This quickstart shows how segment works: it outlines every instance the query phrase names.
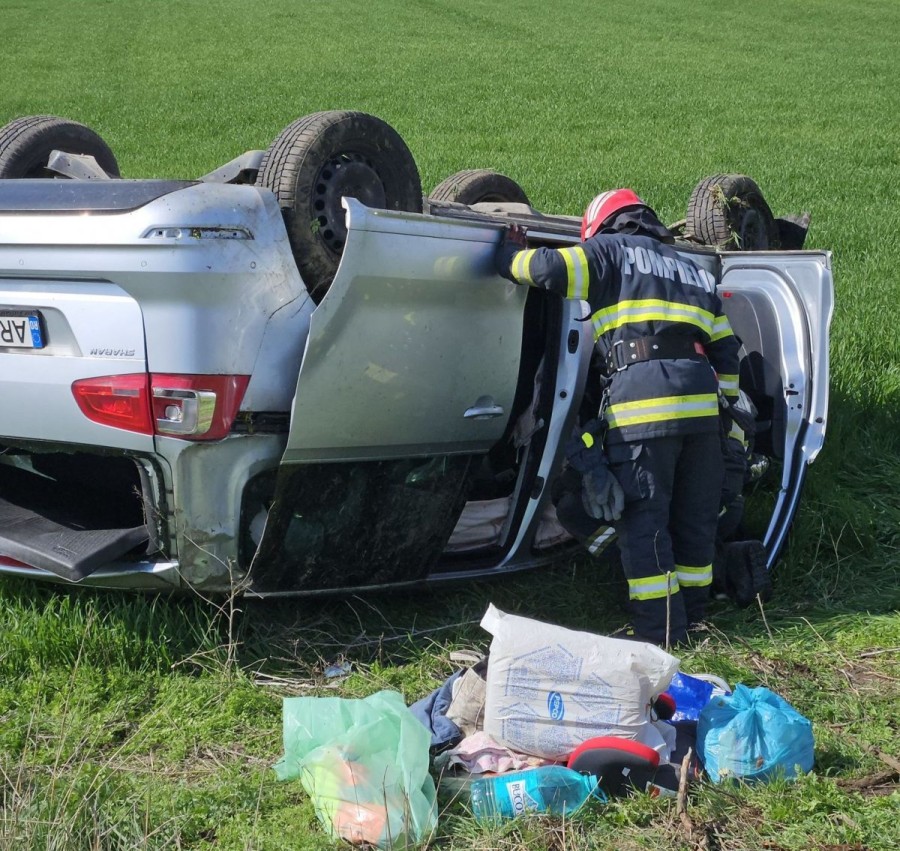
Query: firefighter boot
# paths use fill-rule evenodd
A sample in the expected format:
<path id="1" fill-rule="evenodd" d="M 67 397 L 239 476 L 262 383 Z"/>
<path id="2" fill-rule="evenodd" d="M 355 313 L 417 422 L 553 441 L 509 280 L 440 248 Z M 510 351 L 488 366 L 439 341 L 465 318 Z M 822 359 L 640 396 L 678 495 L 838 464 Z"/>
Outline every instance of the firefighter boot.
<path id="1" fill-rule="evenodd" d="M 727 543 L 718 548 L 714 565 L 714 591 L 724 594 L 742 608 L 751 604 L 758 595 L 763 602 L 769 601 L 772 591 L 771 579 L 767 566 L 767 559 L 765 547 L 761 542 L 752 540 Z"/>

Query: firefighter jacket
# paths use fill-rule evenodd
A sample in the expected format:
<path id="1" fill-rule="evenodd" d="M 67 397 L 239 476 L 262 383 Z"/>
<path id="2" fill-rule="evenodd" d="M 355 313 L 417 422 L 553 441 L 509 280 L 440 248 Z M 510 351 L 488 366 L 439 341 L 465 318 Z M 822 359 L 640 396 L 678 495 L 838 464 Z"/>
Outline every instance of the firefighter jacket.
<path id="1" fill-rule="evenodd" d="M 619 371 L 611 371 L 605 415 L 609 428 L 606 442 L 639 441 L 648 438 L 719 430 L 719 390 L 734 401 L 738 394 L 739 343 L 733 333 L 715 289 L 715 276 L 670 246 L 646 236 L 601 233 L 576 246 L 559 249 L 498 250 L 498 272 L 513 282 L 542 288 L 568 298 L 588 301 L 594 344 L 603 359 L 627 349 L 628 343 L 641 336 L 674 341 L 691 351 L 683 357 L 645 360 L 627 365 L 614 359 Z"/>

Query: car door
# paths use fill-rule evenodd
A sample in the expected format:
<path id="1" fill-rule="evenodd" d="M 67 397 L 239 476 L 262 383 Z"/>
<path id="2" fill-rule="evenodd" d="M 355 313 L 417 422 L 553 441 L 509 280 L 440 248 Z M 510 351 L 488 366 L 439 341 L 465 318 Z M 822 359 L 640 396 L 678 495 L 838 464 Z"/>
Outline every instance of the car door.
<path id="1" fill-rule="evenodd" d="M 829 391 L 829 330 L 834 304 L 834 294 L 830 252 L 818 251 L 729 253 L 722 255 L 722 279 L 719 291 L 735 334 L 741 339 L 745 350 L 741 368 L 741 384 L 758 408 L 757 448 L 772 459 L 775 487 L 770 489 L 770 501 L 762 514 L 767 517 L 764 537 L 770 569 L 784 545 L 799 502 L 807 470 L 822 448 L 826 429 Z"/>
<path id="2" fill-rule="evenodd" d="M 264 532 L 251 569 L 255 586 L 266 590 L 327 589 L 412 581 L 422 578 L 443 549 L 465 504 L 467 485 L 479 460 L 505 432 L 518 382 L 526 292 L 497 278 L 492 269 L 498 228 L 484 222 L 443 220 L 419 215 L 374 210 L 346 198 L 349 232 L 338 273 L 312 318 L 292 410 L 290 430 Z"/>

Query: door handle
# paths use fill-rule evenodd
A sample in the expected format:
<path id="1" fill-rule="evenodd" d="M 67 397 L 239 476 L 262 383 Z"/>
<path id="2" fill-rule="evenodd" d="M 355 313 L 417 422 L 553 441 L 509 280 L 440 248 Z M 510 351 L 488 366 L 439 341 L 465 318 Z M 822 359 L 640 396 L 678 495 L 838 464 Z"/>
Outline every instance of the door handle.
<path id="1" fill-rule="evenodd" d="M 483 420 L 492 419 L 503 415 L 504 411 L 503 407 L 496 404 L 494 398 L 488 395 L 485 395 L 478 398 L 473 406 L 467 409 L 463 415 L 465 419 Z"/>

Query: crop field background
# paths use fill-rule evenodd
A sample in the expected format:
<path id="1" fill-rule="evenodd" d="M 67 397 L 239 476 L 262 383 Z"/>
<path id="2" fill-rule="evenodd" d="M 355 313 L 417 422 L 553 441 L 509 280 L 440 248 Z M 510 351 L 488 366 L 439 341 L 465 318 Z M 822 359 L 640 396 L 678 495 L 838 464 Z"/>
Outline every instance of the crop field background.
<path id="1" fill-rule="evenodd" d="M 436 847 L 460 849 L 885 849 L 897 847 L 900 806 L 895 759 L 900 758 L 900 331 L 900 4 L 895 0 L 649 0 L 637 3 L 518 0 L 253 0 L 0 0 L 0 125 L 22 115 L 53 114 L 85 122 L 108 140 L 126 177 L 196 177 L 248 149 L 263 148 L 295 117 L 324 109 L 358 109 L 387 119 L 404 137 L 417 160 L 426 192 L 459 168 L 495 168 L 518 180 L 540 210 L 577 214 L 600 189 L 631 185 L 670 222 L 682 218 L 692 187 L 709 173 L 740 172 L 754 176 L 776 214 L 812 211 L 809 247 L 833 249 L 837 305 L 832 331 L 831 407 L 826 448 L 812 470 L 790 545 L 777 569 L 775 597 L 764 610 L 713 606 L 709 625 L 682 654 L 685 671 L 706 670 L 749 685 L 768 684 L 814 721 L 817 747 L 815 772 L 793 785 L 694 787 L 688 807 L 696 829 L 688 835 L 671 801 L 642 798 L 591 808 L 565 823 L 532 818 L 495 830 L 478 827 L 463 803 L 443 800 Z M 298 783 L 277 783 L 270 767 L 281 753 L 280 698 L 286 694 L 362 696 L 382 688 L 398 689 L 412 703 L 454 671 L 449 651 L 489 644 L 477 624 L 488 603 L 572 627 L 604 632 L 625 622 L 623 582 L 614 566 L 578 559 L 517 579 L 401 595 L 218 608 L 196 599 L 172 600 L 49 588 L 15 580 L 0 580 L 0 849 L 310 849 L 331 847 Z M 346 660 L 353 666 L 348 678 L 327 680 L 323 668 Z"/>

